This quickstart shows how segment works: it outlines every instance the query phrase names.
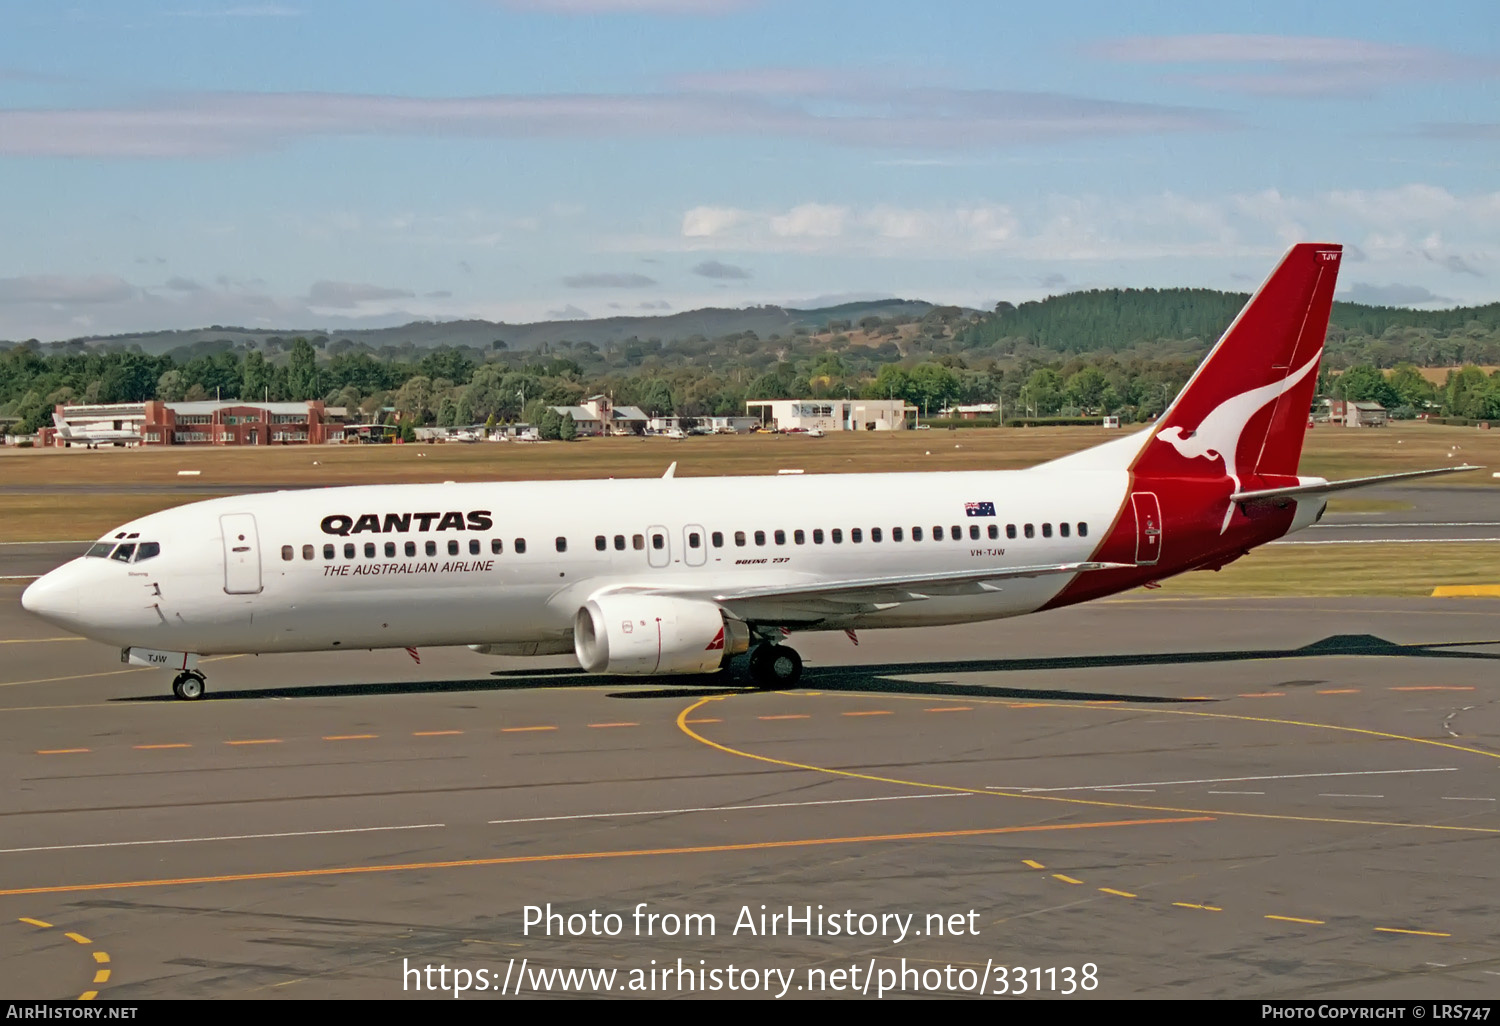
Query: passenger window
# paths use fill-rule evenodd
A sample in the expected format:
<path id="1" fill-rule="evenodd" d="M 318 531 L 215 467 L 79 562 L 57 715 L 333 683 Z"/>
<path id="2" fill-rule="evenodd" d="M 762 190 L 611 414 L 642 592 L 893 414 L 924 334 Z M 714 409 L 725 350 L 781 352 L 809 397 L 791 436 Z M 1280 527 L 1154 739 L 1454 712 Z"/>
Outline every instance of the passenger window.
<path id="1" fill-rule="evenodd" d="M 940 541 L 944 539 L 944 528 L 940 525 L 935 525 L 932 529 L 932 539 L 935 541 Z"/>
<path id="2" fill-rule="evenodd" d="M 662 550 L 665 546 L 665 536 L 659 533 L 653 533 L 651 537 L 652 548 L 656 550 Z"/>
<path id="3" fill-rule="evenodd" d="M 742 547 L 746 545 L 746 534 L 742 531 L 736 531 L 734 534 L 734 539 L 736 546 Z"/>
<path id="4" fill-rule="evenodd" d="M 600 535 L 595 538 L 596 551 L 606 551 L 607 547 L 607 540 L 606 536 Z"/>
<path id="5" fill-rule="evenodd" d="M 455 539 L 449 539 L 447 546 L 447 553 L 450 555 L 459 555 L 459 542 Z"/>
<path id="6" fill-rule="evenodd" d="M 911 530 L 911 537 L 914 542 L 919 542 L 923 540 L 923 529 L 919 526 L 914 526 Z"/>
<path id="7" fill-rule="evenodd" d="M 904 534 L 903 527 L 892 527 L 891 537 L 893 542 L 902 542 L 904 539 Z"/>
<path id="8" fill-rule="evenodd" d="M 158 543 L 150 542 L 140 543 L 135 560 L 138 563 L 151 558 L 159 554 L 160 548 Z M 311 558 L 312 546 L 307 546 L 306 549 L 308 554 L 307 558 Z"/>
<path id="9" fill-rule="evenodd" d="M 479 539 L 470 539 L 469 544 L 469 551 L 471 555 L 478 555 L 481 551 L 481 545 Z"/>
<path id="10" fill-rule="evenodd" d="M 688 538 L 689 548 L 697 549 L 701 547 L 701 536 L 696 532 L 690 532 Z"/>
<path id="11" fill-rule="evenodd" d="M 724 545 L 724 537 L 722 532 L 716 531 L 712 533 L 711 538 L 712 544 L 714 548 L 722 548 Z"/>
<path id="12" fill-rule="evenodd" d="M 988 538 L 991 540 L 996 540 L 999 536 L 999 529 L 997 524 L 990 524 L 988 527 Z"/>
<path id="13" fill-rule="evenodd" d="M 851 543 L 861 543 L 863 540 L 863 533 L 861 528 L 854 528 L 850 530 L 850 539 Z"/>
<path id="14" fill-rule="evenodd" d="M 1042 536 L 1045 538 L 1051 538 L 1053 533 L 1051 522 L 1042 524 Z"/>
<path id="15" fill-rule="evenodd" d="M 561 553 L 567 551 L 567 539 L 561 535 L 555 538 L 555 547 L 557 552 Z"/>
<path id="16" fill-rule="evenodd" d="M 292 545 L 284 545 L 281 549 L 281 554 L 284 561 L 291 561 L 294 557 L 294 550 Z M 117 555 L 116 558 L 122 558 Z M 134 547 L 131 546 L 132 552 Z"/>
<path id="17" fill-rule="evenodd" d="M 974 524 L 969 526 L 969 539 L 976 540 L 980 538 L 980 530 L 979 525 Z"/>
<path id="18" fill-rule="evenodd" d="M 376 544 L 373 542 L 366 542 L 364 545 L 364 554 L 366 558 L 374 558 L 377 554 Z"/>
<path id="19" fill-rule="evenodd" d="M 356 555 L 356 546 L 352 543 L 345 543 L 343 547 L 343 554 L 345 559 L 353 559 Z M 428 542 L 430 546 L 432 543 Z"/>
<path id="20" fill-rule="evenodd" d="M 842 529 L 835 528 L 830 530 L 830 539 L 833 544 L 841 544 L 843 540 Z"/>
<path id="21" fill-rule="evenodd" d="M 870 532 L 871 542 L 878 543 L 882 541 L 882 529 L 878 527 L 873 527 Z"/>
<path id="22" fill-rule="evenodd" d="M 1028 523 L 1024 525 L 1024 536 L 1029 539 L 1035 537 L 1035 532 L 1034 525 Z"/>
<path id="23" fill-rule="evenodd" d="M 1015 524 L 1008 524 L 1006 527 L 1006 538 L 1013 539 L 1017 538 L 1017 529 Z"/>
<path id="24" fill-rule="evenodd" d="M 524 554 L 526 551 L 526 540 L 523 538 L 516 538 L 513 543 L 513 551 L 517 554 Z"/>
<path id="25" fill-rule="evenodd" d="M 323 547 L 323 558 L 326 560 L 331 560 L 335 558 L 336 551 L 334 544 L 325 544 Z"/>
<path id="26" fill-rule="evenodd" d="M 761 530 L 754 531 L 754 541 L 757 546 L 764 546 L 766 543 L 766 537 L 765 532 Z"/>
<path id="27" fill-rule="evenodd" d="M 313 560 L 315 555 L 314 546 L 310 544 L 304 544 L 302 548 L 302 556 L 304 560 Z"/>
<path id="28" fill-rule="evenodd" d="M 774 540 L 777 545 L 786 545 L 786 534 L 784 529 L 777 529 L 774 533 Z"/>
<path id="29" fill-rule="evenodd" d="M 618 551 L 624 551 L 626 548 L 626 539 L 624 535 L 618 534 L 614 536 L 614 548 Z"/>
<path id="30" fill-rule="evenodd" d="M 796 529 L 793 533 L 794 544 L 801 545 L 805 544 L 806 538 L 804 531 L 801 529 Z"/>
<path id="31" fill-rule="evenodd" d="M 491 548 L 492 554 L 501 554 L 503 551 L 503 543 L 501 539 L 497 538 L 493 538 L 491 541 Z"/>
<path id="32" fill-rule="evenodd" d="M 430 557 L 437 555 L 437 548 L 435 540 L 427 540 L 424 547 L 425 555 Z"/>
<path id="33" fill-rule="evenodd" d="M 85 554 L 86 557 L 104 558 L 108 556 L 113 546 L 111 542 L 103 542 L 92 545 Z"/>
<path id="34" fill-rule="evenodd" d="M 1070 525 L 1065 522 L 1059 523 L 1059 532 L 1062 537 L 1070 537 Z"/>
<path id="35" fill-rule="evenodd" d="M 645 546 L 644 536 L 640 534 L 636 534 L 632 536 L 632 548 L 637 551 L 644 550 Z"/>
<path id="36" fill-rule="evenodd" d="M 813 542 L 820 545 L 824 543 L 824 533 L 823 529 L 814 529 L 812 533 Z"/>
<path id="37" fill-rule="evenodd" d="M 1079 522 L 1077 525 L 1077 533 L 1079 537 L 1086 537 L 1088 534 L 1088 525 L 1084 522 Z"/>
<path id="38" fill-rule="evenodd" d="M 397 549 L 395 541 L 387 541 L 384 545 L 384 553 L 387 558 L 394 558 L 396 555 Z"/>
<path id="39" fill-rule="evenodd" d="M 415 541 L 407 540 L 404 545 L 404 554 L 408 557 L 415 557 L 417 550 Z"/>

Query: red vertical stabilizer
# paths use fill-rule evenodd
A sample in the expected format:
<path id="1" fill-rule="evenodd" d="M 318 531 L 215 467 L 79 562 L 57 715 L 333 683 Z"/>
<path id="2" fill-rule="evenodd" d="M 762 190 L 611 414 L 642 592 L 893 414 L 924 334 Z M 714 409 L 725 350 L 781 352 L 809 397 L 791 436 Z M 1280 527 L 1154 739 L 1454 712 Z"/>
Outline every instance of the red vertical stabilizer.
<path id="1" fill-rule="evenodd" d="M 1239 489 L 1241 480 L 1296 474 L 1322 353 L 1342 249 L 1334 244 L 1302 243 L 1293 246 L 1245 306 L 1169 408 L 1152 428 L 1152 435 L 1131 466 L 1137 478 L 1229 476 Z"/>

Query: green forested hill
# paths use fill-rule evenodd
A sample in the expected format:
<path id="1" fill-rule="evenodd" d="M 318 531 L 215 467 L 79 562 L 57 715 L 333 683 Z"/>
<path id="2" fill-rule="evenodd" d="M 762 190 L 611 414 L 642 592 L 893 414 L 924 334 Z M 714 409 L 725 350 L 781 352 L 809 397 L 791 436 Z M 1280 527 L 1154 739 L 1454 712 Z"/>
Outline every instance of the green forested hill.
<path id="1" fill-rule="evenodd" d="M 1057 353 L 1079 354 L 1139 350 L 1160 342 L 1196 340 L 1204 347 L 1216 340 L 1247 300 L 1249 294 L 1200 289 L 1113 289 L 1078 292 L 1014 306 L 1002 303 L 963 336 L 967 347 L 1008 351 L 1023 343 Z M 1389 366 L 1404 359 L 1431 365 L 1496 362 L 1483 356 L 1500 353 L 1500 304 L 1429 311 L 1335 302 L 1330 323 L 1330 357 Z M 1383 356 L 1363 352 L 1376 341 L 1393 350 Z"/>

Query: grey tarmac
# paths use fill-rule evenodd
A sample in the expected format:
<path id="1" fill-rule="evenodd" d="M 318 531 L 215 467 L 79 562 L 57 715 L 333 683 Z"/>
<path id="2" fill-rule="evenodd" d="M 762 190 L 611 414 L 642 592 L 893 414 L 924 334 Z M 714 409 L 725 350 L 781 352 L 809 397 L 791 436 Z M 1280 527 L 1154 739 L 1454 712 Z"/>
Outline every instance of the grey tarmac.
<path id="1" fill-rule="evenodd" d="M 851 997 L 826 985 L 832 970 L 1038 969 L 1041 984 L 1093 964 L 1101 997 L 1496 998 L 1500 990 L 1500 754 L 1500 601 L 1483 599 L 1176 600 L 1144 592 L 1020 620 L 925 630 L 793 636 L 809 667 L 799 689 L 757 694 L 719 677 L 658 681 L 584 676 L 567 658 L 505 661 L 458 650 L 390 651 L 210 660 L 205 700 L 176 702 L 159 671 L 122 666 L 114 650 L 61 635 L 18 610 L 18 582 L 0 586 L 0 995 L 42 998 L 438 998 L 403 968 L 485 969 L 496 988 L 507 969 L 614 968 L 619 996 L 631 970 L 748 968 L 798 973 L 787 997 Z M 743 915 L 786 913 L 911 918 L 907 937 L 735 931 Z M 621 916 L 618 936 L 584 925 L 591 911 Z M 682 935 L 686 915 L 713 916 L 713 935 Z M 556 928 L 526 927 L 527 907 L 551 907 Z M 695 993 L 677 975 L 645 996 Z"/>

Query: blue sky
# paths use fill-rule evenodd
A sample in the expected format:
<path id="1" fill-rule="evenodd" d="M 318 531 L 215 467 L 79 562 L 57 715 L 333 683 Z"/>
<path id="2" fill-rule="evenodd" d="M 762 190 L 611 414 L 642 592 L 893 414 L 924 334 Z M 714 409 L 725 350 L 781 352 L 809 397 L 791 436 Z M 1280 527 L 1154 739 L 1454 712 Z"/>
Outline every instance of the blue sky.
<path id="1" fill-rule="evenodd" d="M 0 338 L 59 337 L 210 325 L 332 329 L 461 317 L 518 321 L 890 295 L 985 307 L 1084 288 L 1194 286 L 1250 290 L 1297 239 L 1346 243 L 1342 298 L 1428 307 L 1500 300 L 1500 10 L 1492 2 L 1163 4 L 729 0 L 160 0 L 0 1 Z"/>

